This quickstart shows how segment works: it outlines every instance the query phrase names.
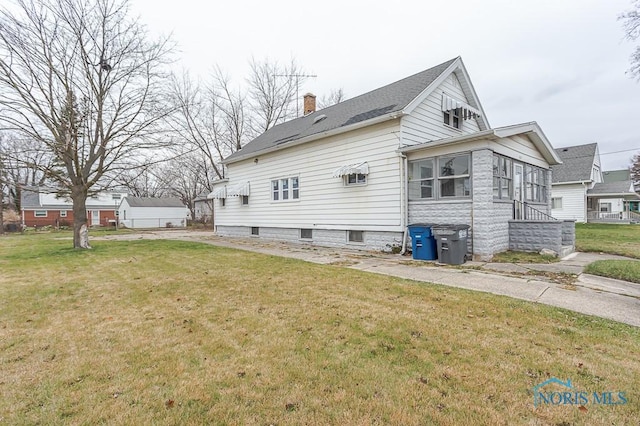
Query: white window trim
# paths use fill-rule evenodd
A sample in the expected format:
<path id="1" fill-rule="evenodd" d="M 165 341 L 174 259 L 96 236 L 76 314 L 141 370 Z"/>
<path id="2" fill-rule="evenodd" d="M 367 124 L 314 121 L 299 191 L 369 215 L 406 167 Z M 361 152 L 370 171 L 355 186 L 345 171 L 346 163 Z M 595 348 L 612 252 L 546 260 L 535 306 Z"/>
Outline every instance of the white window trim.
<path id="1" fill-rule="evenodd" d="M 555 210 L 562 209 L 563 209 L 563 198 L 561 197 L 552 197 L 551 201 L 552 209 L 557 209 Z M 555 204 L 557 203 L 560 205 L 554 207 L 554 203 Z"/>
<path id="2" fill-rule="evenodd" d="M 367 174 L 357 173 L 353 173 L 355 174 L 344 175 L 343 178 L 343 185 L 346 187 L 363 186 L 367 186 L 368 184 L 368 176 Z M 356 176 L 356 182 L 352 183 L 349 183 L 349 176 Z M 359 176 L 364 176 L 364 182 L 357 182 L 358 175 Z"/>
<path id="3" fill-rule="evenodd" d="M 34 217 L 37 218 L 43 218 L 48 217 L 48 211 L 46 210 L 34 210 Z M 44 215 L 41 215 L 37 213 L 41 213 L 44 212 Z"/>
<path id="4" fill-rule="evenodd" d="M 300 180 L 299 175 L 292 175 L 284 177 L 278 178 L 273 178 L 269 180 L 269 184 L 270 198 L 272 203 L 279 203 L 298 202 L 300 199 Z M 287 199 L 283 199 L 284 192 L 282 182 L 282 181 L 287 180 L 288 186 L 287 191 L 288 195 Z M 274 199 L 274 182 L 278 182 L 278 187 L 277 191 L 278 195 L 278 199 Z M 297 181 L 297 188 L 294 188 L 293 181 L 295 178 Z M 298 190 L 298 196 L 294 198 L 294 190 Z"/>
<path id="5" fill-rule="evenodd" d="M 60 217 L 62 218 L 66 218 L 67 216 L 67 211 L 65 210 L 61 210 L 60 213 Z"/>

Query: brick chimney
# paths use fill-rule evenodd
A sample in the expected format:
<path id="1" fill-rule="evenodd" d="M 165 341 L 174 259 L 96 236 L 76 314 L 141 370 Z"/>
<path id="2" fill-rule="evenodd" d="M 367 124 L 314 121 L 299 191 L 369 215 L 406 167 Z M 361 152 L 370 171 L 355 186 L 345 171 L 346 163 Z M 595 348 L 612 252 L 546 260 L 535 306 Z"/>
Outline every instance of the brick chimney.
<path id="1" fill-rule="evenodd" d="M 316 111 L 316 96 L 310 93 L 308 93 L 303 96 L 304 102 L 304 104 L 303 115 L 307 115 L 312 113 Z"/>

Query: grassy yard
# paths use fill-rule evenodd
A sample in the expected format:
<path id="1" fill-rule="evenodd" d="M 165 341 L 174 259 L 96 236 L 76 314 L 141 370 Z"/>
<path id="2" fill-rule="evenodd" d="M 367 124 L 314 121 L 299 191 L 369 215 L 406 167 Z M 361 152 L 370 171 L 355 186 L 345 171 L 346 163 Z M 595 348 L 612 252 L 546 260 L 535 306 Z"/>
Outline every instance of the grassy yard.
<path id="1" fill-rule="evenodd" d="M 92 242 L 93 251 L 70 250 L 70 233 L 0 237 L 0 424 L 311 424 L 552 424 L 636 424 L 640 415 L 640 329 L 614 322 L 497 296 L 425 284 L 336 267 L 179 241 Z M 627 405 L 534 406 L 532 387 L 549 378 L 571 379 L 576 391 L 626 393 Z M 564 390 L 553 385 L 545 390 Z"/>
<path id="2" fill-rule="evenodd" d="M 640 283 L 640 261 L 632 260 L 600 260 L 587 265 L 584 272 L 590 274 L 613 278 L 631 282 Z"/>
<path id="3" fill-rule="evenodd" d="M 633 258 L 640 259 L 640 225 L 599 224 L 589 223 L 591 224 L 576 224 L 576 250 L 583 252 L 600 252 L 625 256 Z"/>

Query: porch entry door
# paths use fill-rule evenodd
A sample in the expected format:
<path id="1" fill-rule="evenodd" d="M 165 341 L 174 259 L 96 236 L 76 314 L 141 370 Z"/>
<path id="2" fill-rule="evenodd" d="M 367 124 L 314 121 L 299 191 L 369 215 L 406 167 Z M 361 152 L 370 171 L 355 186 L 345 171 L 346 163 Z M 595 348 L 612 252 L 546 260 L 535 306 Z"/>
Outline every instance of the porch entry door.
<path id="1" fill-rule="evenodd" d="M 524 197 L 523 184 L 523 164 L 514 164 L 513 177 L 513 188 L 514 210 L 514 219 L 521 220 L 526 218 L 525 213 L 524 205 L 522 203 Z"/>
<path id="2" fill-rule="evenodd" d="M 91 225 L 93 226 L 100 225 L 100 211 L 98 210 L 92 210 L 91 213 Z"/>
<path id="3" fill-rule="evenodd" d="M 523 188 L 523 164 L 514 164 L 514 193 L 513 195 L 515 200 L 522 202 L 524 197 L 523 198 L 524 193 Z"/>

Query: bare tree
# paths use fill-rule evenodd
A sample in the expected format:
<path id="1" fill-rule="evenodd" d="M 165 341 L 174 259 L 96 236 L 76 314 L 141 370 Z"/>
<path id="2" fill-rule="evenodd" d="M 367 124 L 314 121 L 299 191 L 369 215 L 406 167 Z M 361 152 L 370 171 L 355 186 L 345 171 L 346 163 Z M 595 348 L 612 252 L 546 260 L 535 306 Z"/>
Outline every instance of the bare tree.
<path id="1" fill-rule="evenodd" d="M 15 0 L 15 7 L 0 11 L 0 122 L 4 127 L 28 136 L 39 143 L 39 149 L 50 154 L 54 160 L 54 167 L 42 171 L 73 201 L 74 227 L 74 248 L 88 248 L 86 202 L 88 195 L 101 189 L 105 175 L 127 167 L 127 161 L 140 150 L 157 146 L 157 125 L 170 112 L 162 95 L 164 88 L 163 70 L 171 50 L 168 40 L 150 41 L 144 28 L 138 20 L 129 18 L 128 0 Z"/>
<path id="2" fill-rule="evenodd" d="M 202 157 L 202 153 L 195 151 L 175 159 L 170 162 L 165 163 L 163 175 L 166 179 L 170 195 L 177 197 L 188 207 L 192 219 L 196 220 L 195 205 L 195 200 L 203 191 L 210 191 L 213 189 L 204 184 L 209 181 L 206 172 L 206 162 Z"/>
<path id="3" fill-rule="evenodd" d="M 299 87 L 308 79 L 306 73 L 293 59 L 286 65 L 282 66 L 278 62 L 267 60 L 257 61 L 253 58 L 250 62 L 251 74 L 247 80 L 249 86 L 248 95 L 254 115 L 251 125 L 254 137 L 259 135 L 274 126 L 298 116 Z"/>
<path id="4" fill-rule="evenodd" d="M 220 164 L 223 158 L 240 149 L 245 141 L 246 134 L 245 95 L 238 89 L 232 88 L 229 77 L 224 74 L 220 68 L 216 68 L 209 83 L 205 85 L 192 80 L 188 73 L 184 72 L 180 77 L 173 76 L 172 97 L 177 112 L 169 119 L 171 127 L 183 143 L 177 146 L 180 156 L 193 150 L 202 153 L 199 157 L 206 165 L 208 180 L 205 185 L 210 188 L 210 182 L 216 178 L 220 179 L 224 178 L 224 167 Z"/>
<path id="5" fill-rule="evenodd" d="M 45 184 L 46 177 L 43 170 L 48 170 L 54 167 L 51 156 L 45 151 L 39 149 L 39 144 L 32 139 L 19 136 L 13 133 L 5 133 L 0 134 L 0 155 L 3 159 L 5 176 L 5 182 L 8 199 L 8 204 L 15 207 L 16 211 L 21 211 L 21 201 L 23 188 L 28 187 L 41 186 Z"/>
<path id="6" fill-rule="evenodd" d="M 323 95 L 318 101 L 318 109 L 323 109 L 341 102 L 345 99 L 345 95 L 343 89 L 339 88 L 340 89 L 335 89 L 330 92 L 329 95 Z"/>
<path id="7" fill-rule="evenodd" d="M 633 182 L 635 191 L 640 193 L 640 154 L 635 154 L 632 160 L 632 164 L 630 168 L 630 177 Z"/>
<path id="8" fill-rule="evenodd" d="M 633 3 L 632 9 L 623 13 L 618 18 L 623 21 L 623 27 L 625 31 L 625 37 L 630 41 L 637 41 L 640 37 L 640 0 L 634 0 Z M 640 45 L 635 47 L 635 49 L 630 58 L 631 65 L 629 72 L 632 76 L 640 81 Z"/>

